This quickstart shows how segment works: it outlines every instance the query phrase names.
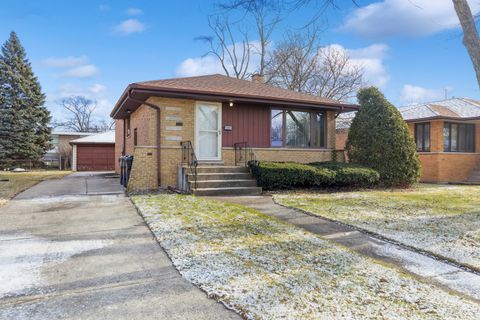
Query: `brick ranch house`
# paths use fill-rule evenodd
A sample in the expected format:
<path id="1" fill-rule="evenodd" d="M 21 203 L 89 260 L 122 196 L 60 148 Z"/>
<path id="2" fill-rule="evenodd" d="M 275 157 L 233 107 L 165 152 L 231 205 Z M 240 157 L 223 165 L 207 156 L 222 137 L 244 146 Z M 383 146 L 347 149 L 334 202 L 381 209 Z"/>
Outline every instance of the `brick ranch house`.
<path id="1" fill-rule="evenodd" d="M 411 134 L 416 143 L 422 169 L 420 181 L 439 183 L 446 182 L 467 182 L 476 183 L 480 182 L 480 130 L 476 127 L 480 122 L 480 101 L 463 98 L 454 98 L 446 100 L 413 105 L 399 108 L 404 119 L 407 123 Z M 353 118 L 354 113 L 340 115 L 337 125 L 337 140 L 336 145 L 339 150 L 344 148 L 350 122 Z"/>
<path id="2" fill-rule="evenodd" d="M 115 153 L 117 158 L 123 155 L 134 155 L 128 190 L 143 190 L 161 187 L 182 187 L 183 181 L 180 175 L 185 148 L 191 145 L 199 164 L 198 176 L 207 177 L 208 173 L 230 174 L 239 173 L 237 182 L 224 183 L 223 187 L 241 186 L 243 182 L 250 186 L 240 175 L 247 174 L 239 168 L 231 168 L 236 164 L 235 145 L 238 151 L 246 145 L 252 148 L 257 160 L 309 162 L 330 160 L 335 146 L 335 118 L 340 112 L 356 110 L 356 106 L 310 95 L 273 87 L 263 83 L 260 76 L 252 77 L 252 81 L 241 80 L 217 74 L 213 75 L 132 83 L 125 90 L 110 115 L 116 120 L 116 140 Z M 203 181 L 202 187 L 213 188 L 217 186 L 212 182 Z M 212 175 L 212 179 L 219 180 L 223 177 Z M 117 163 L 116 172 L 120 171 Z M 217 166 L 204 167 L 212 164 Z"/>

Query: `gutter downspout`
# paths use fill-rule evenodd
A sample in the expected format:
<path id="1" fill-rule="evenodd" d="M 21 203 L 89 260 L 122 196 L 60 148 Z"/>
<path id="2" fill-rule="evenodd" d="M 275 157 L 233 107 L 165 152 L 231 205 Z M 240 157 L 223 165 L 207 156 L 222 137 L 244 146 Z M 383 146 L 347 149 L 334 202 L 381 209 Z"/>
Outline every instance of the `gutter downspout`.
<path id="1" fill-rule="evenodd" d="M 122 156 L 125 156 L 126 150 L 126 119 L 123 119 L 123 139 L 122 152 Z"/>
<path id="2" fill-rule="evenodd" d="M 161 109 L 160 107 L 154 104 L 144 101 L 138 100 L 132 97 L 131 95 L 134 90 L 135 89 L 130 89 L 128 92 L 128 99 L 130 99 L 135 102 L 139 103 L 142 105 L 143 104 L 155 110 L 156 112 L 156 133 L 157 155 L 157 183 L 159 187 L 161 185 L 160 164 L 161 163 L 160 158 L 161 154 L 160 153 L 160 143 L 161 139 L 160 130 L 161 119 L 160 115 Z"/>

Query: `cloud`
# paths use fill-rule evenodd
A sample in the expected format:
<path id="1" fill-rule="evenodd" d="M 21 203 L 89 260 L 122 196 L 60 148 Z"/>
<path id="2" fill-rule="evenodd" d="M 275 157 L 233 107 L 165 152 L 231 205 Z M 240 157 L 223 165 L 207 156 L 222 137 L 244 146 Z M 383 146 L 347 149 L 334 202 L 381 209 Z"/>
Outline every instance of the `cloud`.
<path id="1" fill-rule="evenodd" d="M 107 90 L 106 86 L 96 83 L 98 84 L 95 84 L 89 89 L 92 93 L 97 94 L 105 92 Z"/>
<path id="2" fill-rule="evenodd" d="M 136 19 L 128 19 L 124 21 L 117 25 L 113 28 L 114 32 L 124 35 L 130 35 L 130 34 L 143 32 L 145 29 L 145 25 Z"/>
<path id="3" fill-rule="evenodd" d="M 409 104 L 422 103 L 441 100 L 444 99 L 445 93 L 445 89 L 430 89 L 419 86 L 411 85 L 412 84 L 407 84 L 403 86 L 400 96 L 402 103 L 406 105 Z M 451 88 L 447 86 L 447 90 L 451 90 Z"/>
<path id="4" fill-rule="evenodd" d="M 59 105 L 60 99 L 76 96 L 82 96 L 88 99 L 90 99 L 96 102 L 96 108 L 94 112 L 95 116 L 101 119 L 108 119 L 111 110 L 113 106 L 107 96 L 108 90 L 105 85 L 97 83 L 87 86 L 71 83 L 65 83 L 61 85 L 54 91 L 47 94 L 48 97 L 47 102 L 49 108 L 53 113 L 53 118 L 59 120 L 64 119 L 65 113 Z"/>
<path id="5" fill-rule="evenodd" d="M 94 76 L 98 74 L 99 72 L 96 66 L 95 66 L 91 64 L 86 64 L 88 65 L 84 65 L 72 68 L 66 71 L 63 75 L 63 76 L 75 78 L 89 78 Z"/>
<path id="6" fill-rule="evenodd" d="M 137 8 L 129 8 L 126 10 L 126 14 L 132 16 L 137 16 L 143 14 L 143 11 L 141 9 Z"/>
<path id="7" fill-rule="evenodd" d="M 191 76 L 195 76 L 219 73 L 224 73 L 221 65 L 217 58 L 209 55 L 208 56 L 202 57 L 193 58 L 189 58 L 183 61 L 179 66 L 176 71 L 177 76 L 184 77 Z"/>
<path id="8" fill-rule="evenodd" d="M 392 36 L 402 36 L 413 37 L 430 35 L 441 31 L 455 29 L 459 27 L 459 21 L 457 17 L 451 0 L 383 0 L 355 9 L 347 18 L 339 30 L 351 32 L 364 37 L 378 38 Z M 468 0 L 474 14 L 480 13 L 480 1 Z"/>
<path id="9" fill-rule="evenodd" d="M 53 57 L 42 60 L 42 64 L 48 67 L 65 68 L 70 67 L 74 67 L 86 64 L 88 63 L 88 59 L 87 57 L 83 55 L 83 56 L 74 57 L 76 56 L 61 57 Z"/>
<path id="10" fill-rule="evenodd" d="M 212 55 L 207 55 L 200 57 L 188 58 L 181 62 L 176 71 L 176 75 L 180 77 L 196 76 L 220 73 L 221 74 L 226 74 L 219 60 Z M 247 68 L 247 73 L 253 73 L 257 69 L 260 60 L 258 54 L 259 50 L 257 49 L 259 45 L 259 41 L 253 41 L 249 43 L 252 50 L 248 70 Z M 236 43 L 235 46 L 237 56 L 241 57 L 243 52 L 243 45 L 240 43 Z M 226 63 L 228 71 L 232 74 L 233 70 L 232 63 L 227 58 Z M 233 46 L 229 46 L 229 50 L 233 50 Z"/>
<path id="11" fill-rule="evenodd" d="M 45 65 L 52 68 L 56 68 L 67 69 L 63 73 L 59 75 L 55 75 L 55 77 L 87 78 L 93 77 L 99 73 L 98 68 L 94 65 L 90 63 L 88 57 L 84 55 L 80 56 L 73 56 L 50 58 L 45 59 L 41 62 Z"/>
<path id="12" fill-rule="evenodd" d="M 362 68 L 364 72 L 364 79 L 371 85 L 382 87 L 386 85 L 390 79 L 390 76 L 386 68 L 384 61 L 389 50 L 388 46 L 384 44 L 374 44 L 364 48 L 350 49 L 346 48 L 339 44 L 332 44 L 321 49 L 331 49 L 341 51 L 348 56 L 351 64 Z"/>

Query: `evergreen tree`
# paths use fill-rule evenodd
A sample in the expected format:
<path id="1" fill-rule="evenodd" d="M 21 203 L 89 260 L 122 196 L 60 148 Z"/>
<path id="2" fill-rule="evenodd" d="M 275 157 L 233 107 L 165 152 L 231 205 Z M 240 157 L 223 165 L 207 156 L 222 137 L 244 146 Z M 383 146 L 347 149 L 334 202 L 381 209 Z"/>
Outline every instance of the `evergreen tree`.
<path id="1" fill-rule="evenodd" d="M 48 126 L 50 119 L 50 112 L 44 107 L 45 96 L 41 91 L 40 85 L 32 70 L 30 63 L 26 57 L 26 53 L 15 32 L 12 31 L 9 38 L 2 47 L 0 55 L 0 159 L 24 159 L 39 160 L 50 147 L 51 130 Z"/>
<path id="2" fill-rule="evenodd" d="M 383 94 L 376 87 L 371 87 L 360 90 L 357 96 L 360 108 L 352 122 L 349 132 L 346 147 L 350 161 L 356 163 L 371 167 L 379 172 L 381 181 L 385 186 L 408 187 L 419 179 L 420 165 L 415 145 L 406 124 L 397 108 L 387 101 Z"/>

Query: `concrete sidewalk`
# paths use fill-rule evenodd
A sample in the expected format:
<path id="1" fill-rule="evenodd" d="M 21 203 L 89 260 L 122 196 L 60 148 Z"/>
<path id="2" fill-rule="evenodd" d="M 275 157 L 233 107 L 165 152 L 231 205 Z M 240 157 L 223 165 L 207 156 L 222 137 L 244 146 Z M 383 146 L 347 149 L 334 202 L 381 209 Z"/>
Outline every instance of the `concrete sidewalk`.
<path id="1" fill-rule="evenodd" d="M 24 192 L 0 209 L 0 305 L 0 319 L 240 319 L 240 317 L 212 299 L 208 299 L 204 293 L 181 277 L 165 253 L 153 238 L 148 228 L 118 184 L 118 179 L 113 179 L 101 174 L 74 174 L 60 180 L 45 181 Z"/>
<path id="2" fill-rule="evenodd" d="M 337 223 L 320 217 L 307 214 L 297 210 L 276 204 L 270 196 L 245 196 L 243 197 L 215 197 L 216 200 L 243 205 L 302 228 L 357 252 L 401 269 L 435 285 L 440 286 L 448 290 L 452 290 L 475 301 L 480 302 L 480 274 L 467 271 L 445 262 L 369 235 L 346 225 Z"/>

